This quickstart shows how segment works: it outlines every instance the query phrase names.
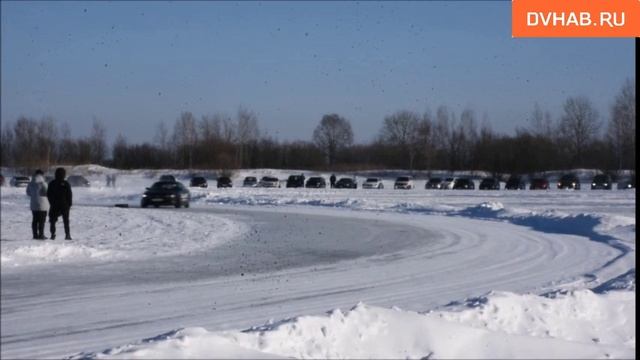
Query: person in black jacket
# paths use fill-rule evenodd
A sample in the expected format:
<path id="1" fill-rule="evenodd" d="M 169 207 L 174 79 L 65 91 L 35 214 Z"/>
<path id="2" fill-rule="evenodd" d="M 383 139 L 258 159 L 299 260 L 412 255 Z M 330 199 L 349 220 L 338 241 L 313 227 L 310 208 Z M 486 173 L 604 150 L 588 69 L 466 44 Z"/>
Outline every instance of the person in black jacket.
<path id="1" fill-rule="evenodd" d="M 66 172 L 64 168 L 57 168 L 55 172 L 55 178 L 49 184 L 47 192 L 47 197 L 50 204 L 49 218 L 50 224 L 51 240 L 55 239 L 56 227 L 55 225 L 58 218 L 61 215 L 63 219 L 66 240 L 71 240 L 69 222 L 70 207 L 72 206 L 72 193 L 70 184 L 65 180 Z"/>

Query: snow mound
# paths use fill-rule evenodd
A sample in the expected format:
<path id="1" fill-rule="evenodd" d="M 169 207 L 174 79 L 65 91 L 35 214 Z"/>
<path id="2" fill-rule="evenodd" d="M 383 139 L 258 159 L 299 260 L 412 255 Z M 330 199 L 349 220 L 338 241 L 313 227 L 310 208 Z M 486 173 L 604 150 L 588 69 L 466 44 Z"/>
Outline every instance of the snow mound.
<path id="1" fill-rule="evenodd" d="M 97 249 L 84 245 L 80 244 L 58 243 L 44 242 L 41 244 L 21 246 L 13 249 L 3 249 L 3 253 L 0 259 L 2 264 L 17 266 L 31 264 L 53 263 L 65 261 L 65 262 L 82 261 L 98 258 L 105 259 L 110 259 L 113 255 L 112 251 L 104 249 Z"/>
<path id="2" fill-rule="evenodd" d="M 360 303 L 347 312 L 336 309 L 323 316 L 303 316 L 278 322 L 272 322 L 240 332 L 209 332 L 201 328 L 182 329 L 150 339 L 96 353 L 80 353 L 73 358 L 222 358 L 242 357 L 261 358 L 275 356 L 301 358 L 399 358 L 414 359 L 437 358 L 622 358 L 633 357 L 635 353 L 635 292 L 621 291 L 604 294 L 596 294 L 588 290 L 569 292 L 553 298 L 496 291 L 477 301 L 468 301 L 461 310 L 455 306 L 443 310 L 424 314 L 408 311 L 370 306 Z"/>

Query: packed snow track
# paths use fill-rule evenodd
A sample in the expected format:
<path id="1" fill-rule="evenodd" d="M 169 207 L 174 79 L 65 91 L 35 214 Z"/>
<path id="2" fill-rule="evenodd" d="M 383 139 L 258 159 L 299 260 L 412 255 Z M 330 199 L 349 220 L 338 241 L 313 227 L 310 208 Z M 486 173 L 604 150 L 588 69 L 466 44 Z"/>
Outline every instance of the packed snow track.
<path id="1" fill-rule="evenodd" d="M 176 222 L 192 220 L 191 233 L 217 224 L 229 237 L 210 246 L 195 246 L 181 252 L 131 257 L 88 257 L 78 261 L 7 266 L 18 249 L 5 244 L 25 241 L 5 237 L 3 217 L 2 327 L 2 358 L 22 358 L 65 357 L 85 351 L 97 351 L 181 327 L 203 327 L 209 330 L 242 329 L 273 319 L 282 319 L 303 314 L 320 314 L 329 309 L 340 307 L 348 308 L 359 302 L 386 307 L 394 306 L 419 311 L 494 290 L 541 292 L 563 283 L 591 281 L 613 259 L 620 258 L 621 250 L 583 236 L 542 232 L 505 222 L 448 216 L 294 207 L 197 206 L 187 209 L 118 209 L 90 206 L 75 206 L 74 226 L 82 228 L 80 213 L 92 213 L 95 220 L 104 215 L 109 222 L 118 214 L 124 218 L 139 218 L 141 223 L 152 217 L 172 217 Z M 135 250 L 140 254 L 155 251 L 152 238 Z M 3 209 L 8 217 L 26 217 L 4 202 Z M 77 233 L 75 242 L 91 248 L 98 245 Z M 119 239 L 99 240 L 113 246 L 117 249 Z M 155 225 L 171 227 L 165 220 Z M 28 223 L 23 219 L 21 225 L 28 229 Z"/>

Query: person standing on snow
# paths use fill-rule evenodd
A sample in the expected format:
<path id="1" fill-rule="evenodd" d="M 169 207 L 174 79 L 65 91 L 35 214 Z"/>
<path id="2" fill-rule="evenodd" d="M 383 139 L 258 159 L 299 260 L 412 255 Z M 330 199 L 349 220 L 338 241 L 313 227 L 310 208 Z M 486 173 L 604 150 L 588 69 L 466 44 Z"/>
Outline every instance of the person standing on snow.
<path id="1" fill-rule="evenodd" d="M 33 239 L 39 240 L 43 240 L 47 239 L 44 234 L 44 228 L 46 220 L 47 212 L 49 210 L 50 206 L 47 196 L 47 185 L 42 171 L 37 169 L 26 189 L 26 193 L 30 198 L 30 206 L 32 213 L 32 226 Z"/>
<path id="2" fill-rule="evenodd" d="M 49 219 L 50 225 L 51 239 L 55 239 L 56 227 L 55 225 L 59 216 L 62 216 L 63 220 L 66 240 L 72 240 L 70 235 L 69 218 L 70 208 L 72 205 L 72 192 L 70 184 L 65 180 L 66 174 L 65 168 L 56 168 L 55 177 L 49 184 L 47 192 L 47 197 L 50 203 Z"/>
<path id="3" fill-rule="evenodd" d="M 336 182 L 336 178 L 335 174 L 332 174 L 330 177 L 330 187 L 333 188 L 335 187 Z"/>

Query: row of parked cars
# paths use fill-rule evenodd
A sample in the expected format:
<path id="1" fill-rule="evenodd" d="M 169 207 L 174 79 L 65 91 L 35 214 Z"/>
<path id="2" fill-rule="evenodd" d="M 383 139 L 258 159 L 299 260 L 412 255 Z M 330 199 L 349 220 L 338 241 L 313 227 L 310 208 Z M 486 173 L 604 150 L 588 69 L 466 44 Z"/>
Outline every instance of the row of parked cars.
<path id="1" fill-rule="evenodd" d="M 69 184 L 73 187 L 90 187 L 90 182 L 86 178 L 80 175 L 71 175 L 66 179 Z M 9 180 L 9 185 L 15 187 L 27 187 L 27 186 L 31 180 L 31 178 L 27 176 L 14 176 Z M 44 180 L 48 183 L 54 179 L 53 176 L 47 175 Z M 3 175 L 0 175 L 1 179 L 0 185 L 4 185 L 4 177 L 1 177 Z"/>
<path id="2" fill-rule="evenodd" d="M 475 185 L 470 179 L 466 178 L 432 178 L 427 181 L 425 189 L 474 189 Z M 582 187 L 579 178 L 574 174 L 564 174 L 559 179 L 557 183 L 557 189 L 571 189 L 578 190 Z M 611 190 L 613 186 L 613 179 L 608 175 L 604 174 L 600 174 L 593 177 L 591 184 L 591 189 L 596 190 Z M 527 183 L 524 177 L 517 175 L 513 175 L 507 181 L 505 185 L 505 190 L 523 190 L 527 188 Z M 530 180 L 529 185 L 529 190 L 545 190 L 550 189 L 550 181 L 545 177 L 535 177 Z M 481 180 L 479 186 L 479 190 L 500 190 L 500 181 L 496 178 L 489 177 Z M 620 179 L 617 183 L 617 189 L 628 189 L 635 188 L 635 176 Z"/>
<path id="3" fill-rule="evenodd" d="M 426 182 L 425 189 L 442 189 L 471 190 L 475 189 L 475 183 L 472 179 L 465 177 L 451 177 L 447 178 L 433 177 Z M 531 190 L 546 190 L 551 188 L 549 180 L 544 177 L 534 177 L 528 183 L 524 176 L 514 175 L 507 180 L 504 189 L 509 190 L 525 190 L 527 186 Z M 324 188 L 328 186 L 326 179 L 320 176 L 314 176 L 307 179 L 304 174 L 289 176 L 285 183 L 286 188 Z M 265 176 L 259 180 L 254 176 L 248 176 L 243 179 L 242 187 L 251 187 L 277 188 L 282 187 L 282 183 L 277 177 Z M 557 189 L 569 189 L 580 190 L 581 184 L 576 174 L 564 174 L 557 182 Z M 599 189 L 610 190 L 613 186 L 612 178 L 605 174 L 598 174 L 592 179 L 591 189 Z M 355 177 L 342 177 L 335 182 L 332 187 L 340 189 L 358 189 L 358 184 Z M 498 178 L 488 177 L 481 180 L 478 187 L 481 190 L 501 190 L 501 183 Z M 415 189 L 414 181 L 408 176 L 399 176 L 394 183 L 394 189 Z M 362 189 L 384 189 L 383 179 L 376 177 L 369 177 L 362 184 Z M 618 189 L 626 189 L 635 188 L 635 176 L 620 179 L 617 184 Z M 190 187 L 208 187 L 205 177 L 197 176 L 191 179 Z M 217 188 L 228 188 L 233 186 L 231 179 L 225 176 L 217 179 Z"/>

